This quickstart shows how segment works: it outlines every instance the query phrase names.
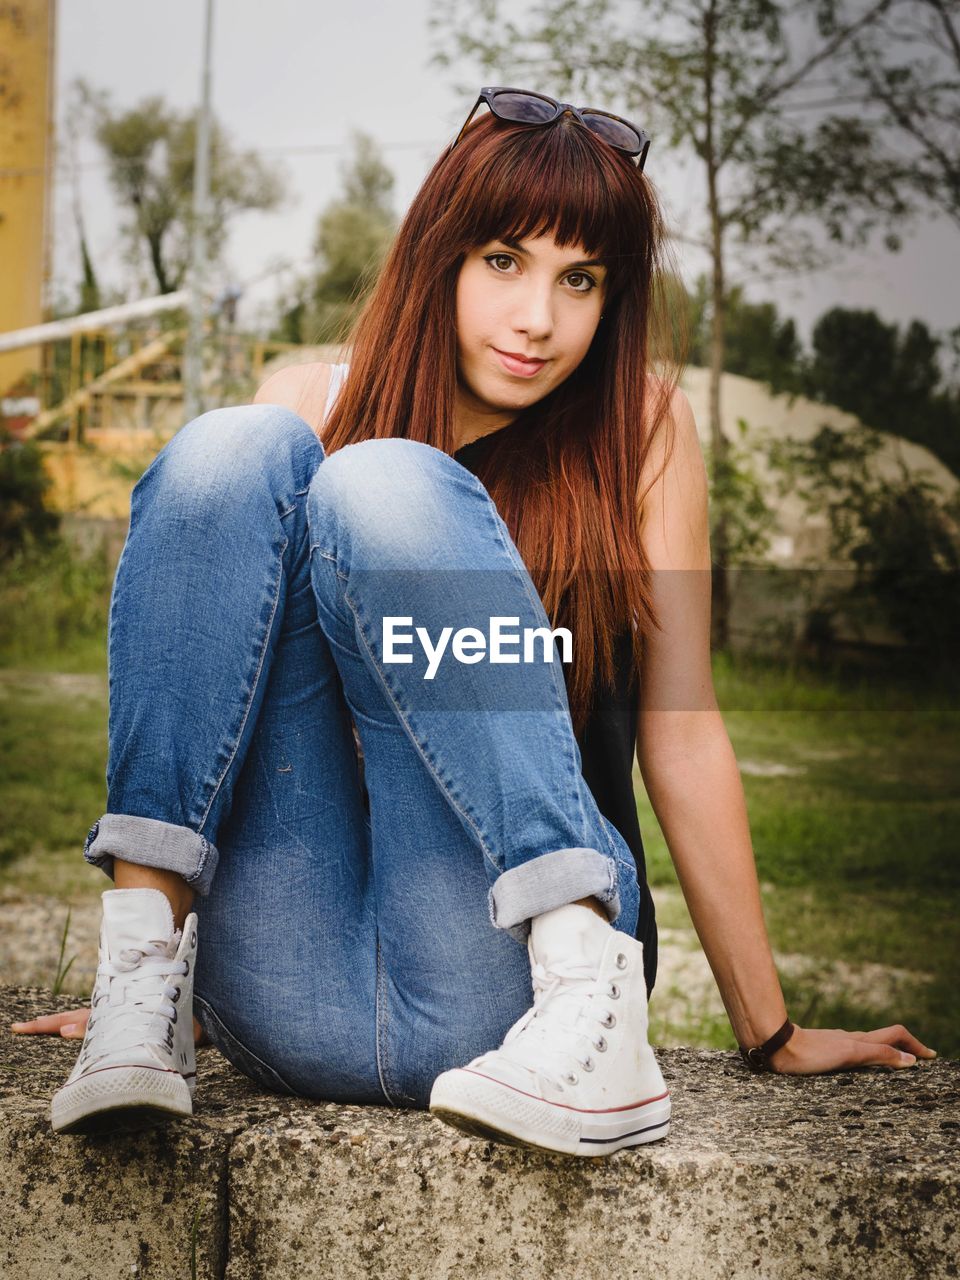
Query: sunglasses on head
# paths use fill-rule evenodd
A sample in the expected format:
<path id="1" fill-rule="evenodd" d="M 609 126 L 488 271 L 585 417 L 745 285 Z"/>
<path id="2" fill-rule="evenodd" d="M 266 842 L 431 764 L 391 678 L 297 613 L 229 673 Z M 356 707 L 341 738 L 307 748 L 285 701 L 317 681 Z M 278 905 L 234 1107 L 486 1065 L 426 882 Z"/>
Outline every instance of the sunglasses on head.
<path id="1" fill-rule="evenodd" d="M 450 149 L 458 144 L 481 103 L 485 103 L 493 114 L 503 121 L 534 126 L 544 126 L 556 123 L 568 110 L 590 131 L 616 149 L 636 158 L 637 168 L 642 171 L 651 141 L 647 134 L 629 121 L 607 112 L 560 102 L 542 94 L 508 87 L 486 87 L 481 89 L 479 96 Z"/>

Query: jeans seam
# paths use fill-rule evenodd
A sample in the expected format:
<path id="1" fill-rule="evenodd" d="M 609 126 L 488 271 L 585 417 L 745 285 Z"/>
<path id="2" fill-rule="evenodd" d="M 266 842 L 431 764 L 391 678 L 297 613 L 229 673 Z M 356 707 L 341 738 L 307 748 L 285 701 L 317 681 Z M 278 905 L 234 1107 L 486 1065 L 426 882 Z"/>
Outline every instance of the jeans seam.
<path id="1" fill-rule="evenodd" d="M 382 960 L 382 954 L 378 935 L 376 942 L 375 1024 L 375 1043 L 377 1071 L 381 1089 L 389 1104 L 395 1107 L 399 1105 L 395 1100 L 392 1093 L 393 1086 L 390 1076 L 386 1045 L 387 1023 L 389 1019 L 385 987 L 386 975 Z"/>
<path id="2" fill-rule="evenodd" d="M 277 513 L 280 519 L 284 519 L 288 516 L 296 511 L 296 503 L 292 503 L 294 504 Z M 302 490 L 296 490 L 293 495 L 293 499 L 302 498 L 308 495 L 309 491 L 309 487 Z"/>
<path id="3" fill-rule="evenodd" d="M 205 865 L 208 859 L 209 851 L 211 846 L 208 840 L 198 832 L 197 834 L 201 842 L 202 847 L 201 852 L 195 872 L 191 875 L 183 877 L 187 883 L 194 883 L 202 878 Z"/>
<path id="4" fill-rule="evenodd" d="M 133 496 L 147 474 L 146 471 L 135 486 L 131 494 L 131 516 L 125 541 L 119 557 L 112 586 L 108 619 L 107 644 L 108 664 L 108 741 L 113 742 L 112 709 L 116 705 L 114 695 L 113 667 L 109 660 L 109 655 L 112 650 L 112 636 L 115 624 L 116 609 L 117 585 L 120 580 L 120 573 L 130 545 L 134 519 L 133 510 Z M 111 780 L 109 753 L 106 774 L 107 791 L 109 795 Z"/>
<path id="5" fill-rule="evenodd" d="M 502 519 L 492 498 L 483 490 L 487 498 L 487 511 L 493 523 L 496 534 L 501 546 L 509 559 L 514 563 L 515 570 L 519 572 L 520 582 L 536 613 L 537 606 L 546 613 L 542 600 L 534 589 L 531 594 L 532 583 L 527 581 L 528 571 L 519 554 L 515 556 L 510 542 L 505 539 Z M 586 817 L 583 807 L 580 789 L 576 784 L 578 771 L 575 758 L 569 749 L 570 742 L 574 740 L 572 724 L 569 735 L 561 735 L 568 740 L 564 744 L 564 751 L 571 781 L 570 789 L 575 799 L 580 819 L 581 829 L 586 836 Z M 561 696 L 556 662 L 550 662 L 551 674 L 558 714 L 563 715 L 564 700 Z"/>
<path id="6" fill-rule="evenodd" d="M 405 728 L 426 768 L 461 819 L 475 835 L 484 858 L 499 876 L 503 869 L 492 854 L 483 835 L 472 818 L 463 808 L 447 782 L 427 755 L 377 660 L 376 656 L 370 646 L 365 633 L 362 620 L 350 599 L 344 593 L 344 598 L 354 619 L 356 631 L 362 639 L 363 645 L 373 667 L 376 671 L 399 720 Z"/>
<path id="7" fill-rule="evenodd" d="M 255 1053 L 227 1026 L 208 1001 L 194 993 L 194 1003 L 200 1005 L 227 1035 L 229 1039 L 235 1041 L 244 1053 L 264 1069 L 265 1073 L 276 1077 L 292 1096 L 302 1099 L 308 1099 L 310 1095 L 304 1094 L 293 1088 L 285 1078 L 276 1069 L 266 1062 Z"/>
<path id="8" fill-rule="evenodd" d="M 270 615 L 264 633 L 264 637 L 246 706 L 243 713 L 230 756 L 213 790 L 197 828 L 197 835 L 201 834 L 217 796 L 236 758 L 263 670 L 271 632 L 275 621 L 283 582 L 283 557 L 289 544 L 288 540 L 284 537 L 279 554 L 279 567 Z"/>
<path id="9" fill-rule="evenodd" d="M 602 813 L 600 823 L 606 842 L 609 855 L 618 863 L 629 865 L 621 855 L 617 847 L 617 844 L 611 833 L 610 828 L 613 824 L 608 825 L 609 821 Z"/>

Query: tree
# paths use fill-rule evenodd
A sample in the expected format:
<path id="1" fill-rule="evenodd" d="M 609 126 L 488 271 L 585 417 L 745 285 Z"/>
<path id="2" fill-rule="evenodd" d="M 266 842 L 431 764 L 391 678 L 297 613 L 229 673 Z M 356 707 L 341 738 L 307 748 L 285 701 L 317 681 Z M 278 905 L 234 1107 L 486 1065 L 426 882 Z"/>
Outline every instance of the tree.
<path id="1" fill-rule="evenodd" d="M 785 0 L 638 0 L 628 11 L 615 0 L 545 0 L 522 29 L 498 0 L 442 0 L 433 22 L 445 47 L 435 57 L 442 66 L 464 57 L 511 83 L 538 82 L 573 102 L 606 104 L 612 90 L 664 150 L 676 147 L 699 162 L 704 185 L 706 225 L 700 244 L 711 258 L 711 316 L 709 420 L 714 468 L 723 468 L 727 445 L 722 430 L 720 388 L 725 359 L 728 256 L 735 247 L 745 263 L 752 253 L 780 272 L 805 271 L 825 261 L 822 231 L 837 245 L 863 244 L 877 227 L 901 220 L 911 211 L 898 179 L 902 170 L 896 159 L 880 153 L 873 132 L 861 121 L 828 112 L 835 103 L 810 96 L 856 34 L 870 28 L 895 0 L 807 0 L 796 6 Z M 720 502 L 714 504 L 712 551 L 715 564 L 713 609 L 714 645 L 727 646 L 727 513 Z M 891 232 L 888 245 L 899 245 Z"/>
<path id="2" fill-rule="evenodd" d="M 357 131 L 352 138 L 352 153 L 341 169 L 343 193 L 323 210 L 318 218 L 313 247 L 316 263 L 312 278 L 297 283 L 294 301 L 284 310 L 278 335 L 291 342 L 342 340 L 356 315 L 367 287 L 375 278 L 395 234 L 396 221 L 390 202 L 395 178 L 382 159 L 374 139 Z"/>
<path id="3" fill-rule="evenodd" d="M 66 105 L 64 134 L 64 151 L 69 165 L 71 194 L 71 209 L 79 246 L 82 272 L 77 310 L 81 313 L 97 310 L 103 305 L 103 297 L 89 244 L 82 204 L 79 153 L 81 135 L 93 127 L 93 120 L 104 104 L 103 94 L 95 91 L 84 81 L 76 80 L 68 88 Z"/>
<path id="4" fill-rule="evenodd" d="M 842 408 L 872 427 L 899 435 L 930 448 L 946 465 L 960 475 L 960 393 L 942 385 L 943 376 L 938 357 L 943 341 L 920 320 L 911 320 L 902 333 L 897 325 L 885 322 L 872 310 L 833 308 L 818 319 L 812 333 L 812 355 L 803 374 L 804 391 L 810 398 Z"/>
<path id="5" fill-rule="evenodd" d="M 150 97 L 127 111 L 113 109 L 105 95 L 90 95 L 96 106 L 94 134 L 108 161 L 111 186 L 127 214 L 126 236 L 137 259 L 146 253 L 159 293 L 173 292 L 183 284 L 189 263 L 189 247 L 193 224 L 192 202 L 196 124 L 195 114 L 177 112 L 158 97 Z M 281 201 L 281 183 L 277 171 L 263 162 L 254 151 L 239 151 L 221 127 L 214 122 L 211 135 L 211 211 L 204 233 L 208 259 L 215 262 L 222 252 L 231 219 L 240 212 L 274 209 Z"/>
<path id="6" fill-rule="evenodd" d="M 905 177 L 933 210 L 946 215 L 960 228 L 960 0 L 898 0 L 870 28 L 859 32 L 850 44 L 848 62 L 850 72 L 862 98 L 862 109 L 875 108 L 890 150 L 909 156 Z"/>
<path id="7" fill-rule="evenodd" d="M 775 302 L 750 303 L 745 298 L 742 284 L 729 288 L 725 301 L 726 322 L 724 371 L 765 383 L 774 394 L 785 392 L 795 394 L 802 391 L 802 370 L 803 352 L 794 321 L 780 318 Z M 701 366 L 708 365 L 712 326 L 709 280 L 702 274 L 697 280 L 690 302 L 690 362 Z"/>
<path id="8" fill-rule="evenodd" d="M 816 322 L 811 337 L 813 352 L 807 375 L 807 394 L 812 398 L 855 414 L 864 422 L 879 429 L 895 429 L 887 420 L 891 394 L 895 387 L 895 369 L 897 362 L 897 327 L 884 322 L 875 311 L 835 307 L 823 314 Z"/>

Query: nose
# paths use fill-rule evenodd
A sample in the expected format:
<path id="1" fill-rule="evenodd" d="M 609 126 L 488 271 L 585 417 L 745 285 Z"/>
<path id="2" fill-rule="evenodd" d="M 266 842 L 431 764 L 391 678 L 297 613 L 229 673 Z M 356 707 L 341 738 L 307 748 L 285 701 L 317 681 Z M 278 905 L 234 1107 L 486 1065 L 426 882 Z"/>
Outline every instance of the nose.
<path id="1" fill-rule="evenodd" d="M 539 284 L 531 281 L 524 293 L 514 317 L 514 328 L 516 332 L 526 334 L 530 341 L 541 341 L 550 336 L 553 329 L 553 308 L 552 287 L 549 283 Z"/>

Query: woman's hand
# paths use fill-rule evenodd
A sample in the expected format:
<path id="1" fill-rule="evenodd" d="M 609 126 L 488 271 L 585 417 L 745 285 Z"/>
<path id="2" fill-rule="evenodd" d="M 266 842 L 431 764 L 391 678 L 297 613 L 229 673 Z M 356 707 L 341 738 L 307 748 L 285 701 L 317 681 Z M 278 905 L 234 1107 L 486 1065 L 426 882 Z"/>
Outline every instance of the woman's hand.
<path id="1" fill-rule="evenodd" d="M 10 1029 L 16 1034 L 58 1034 L 65 1038 L 84 1038 L 86 1026 L 91 1010 L 88 1006 L 80 1009 L 52 1014 L 42 1015 L 29 1021 L 10 1023 Z"/>
<path id="2" fill-rule="evenodd" d="M 797 1026 L 790 1039 L 770 1056 L 769 1061 L 774 1072 L 786 1074 L 813 1074 L 872 1065 L 899 1068 L 915 1066 L 919 1058 L 932 1059 L 937 1053 L 923 1044 L 901 1024 L 865 1032 L 849 1032 L 839 1029 L 808 1029 Z"/>
<path id="3" fill-rule="evenodd" d="M 42 1015 L 30 1021 L 10 1023 L 10 1030 L 16 1034 L 58 1034 L 63 1038 L 81 1039 L 85 1036 L 86 1025 L 92 1009 L 88 1006 L 79 1009 L 52 1014 Z M 193 1024 L 195 1045 L 200 1045 L 206 1042 L 200 1023 L 194 1017 Z"/>

